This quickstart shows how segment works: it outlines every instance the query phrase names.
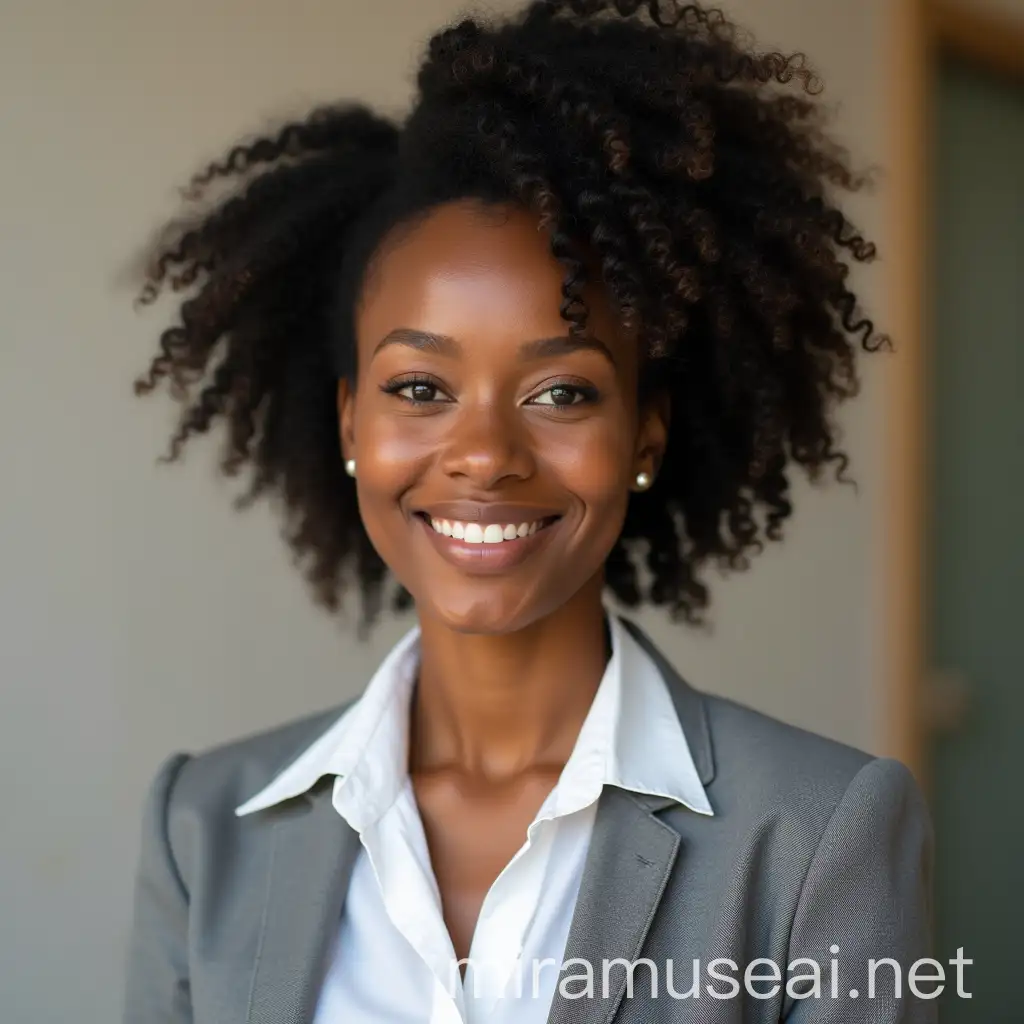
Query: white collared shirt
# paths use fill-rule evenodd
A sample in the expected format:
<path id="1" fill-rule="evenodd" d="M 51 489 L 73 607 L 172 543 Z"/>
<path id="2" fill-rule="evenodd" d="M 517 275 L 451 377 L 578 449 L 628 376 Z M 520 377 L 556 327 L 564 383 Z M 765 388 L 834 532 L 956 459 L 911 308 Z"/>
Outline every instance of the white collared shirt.
<path id="1" fill-rule="evenodd" d="M 605 785 L 675 800 L 700 814 L 713 814 L 671 699 L 658 668 L 613 612 L 608 614 L 612 654 L 572 752 L 556 784 L 528 828 L 523 845 L 502 870 L 483 899 L 463 981 L 443 916 L 440 897 L 407 766 L 409 707 L 419 659 L 419 629 L 414 627 L 387 655 L 360 699 L 321 737 L 259 793 L 235 810 L 241 816 L 306 792 L 323 775 L 335 775 L 333 806 L 360 836 L 362 848 L 357 856 L 314 1019 L 315 1024 L 376 1024 L 383 1019 L 393 1024 L 544 1024 L 556 988 L 600 793 Z"/>

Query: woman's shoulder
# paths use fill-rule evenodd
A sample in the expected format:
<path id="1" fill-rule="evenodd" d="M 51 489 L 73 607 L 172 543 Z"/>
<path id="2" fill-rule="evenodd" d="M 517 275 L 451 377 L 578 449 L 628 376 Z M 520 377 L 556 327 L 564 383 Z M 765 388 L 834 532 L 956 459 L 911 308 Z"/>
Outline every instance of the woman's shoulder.
<path id="1" fill-rule="evenodd" d="M 913 777 L 905 766 L 894 758 L 880 757 L 847 742 L 802 727 L 738 701 L 699 688 L 686 679 L 642 627 L 625 618 L 622 622 L 658 668 L 669 692 L 699 776 L 714 804 L 716 795 L 722 806 L 753 818 L 773 810 L 785 815 L 805 815 L 815 819 L 829 815 L 858 778 L 858 785 L 877 786 L 893 792 L 914 788 Z"/>
<path id="2" fill-rule="evenodd" d="M 866 822 L 911 817 L 925 821 L 928 816 L 924 797 L 910 769 L 897 758 L 876 755 L 853 745 L 789 723 L 734 700 L 704 693 L 702 697 L 714 760 L 714 773 L 708 789 L 712 803 L 729 809 L 731 818 L 787 826 L 811 839 L 846 815 Z"/>
<path id="3" fill-rule="evenodd" d="M 348 707 L 347 703 L 313 713 L 194 752 L 173 754 L 160 765 L 154 786 L 164 788 L 167 803 L 190 815 L 198 814 L 205 818 L 233 816 L 236 808 L 266 786 L 340 719 Z"/>
<path id="4" fill-rule="evenodd" d="M 701 697 L 705 710 L 707 725 L 718 767 L 723 767 L 722 762 L 761 775 L 783 778 L 810 774 L 842 780 L 854 774 L 875 756 L 866 750 L 839 739 L 799 726 L 735 700 L 702 691 Z"/>

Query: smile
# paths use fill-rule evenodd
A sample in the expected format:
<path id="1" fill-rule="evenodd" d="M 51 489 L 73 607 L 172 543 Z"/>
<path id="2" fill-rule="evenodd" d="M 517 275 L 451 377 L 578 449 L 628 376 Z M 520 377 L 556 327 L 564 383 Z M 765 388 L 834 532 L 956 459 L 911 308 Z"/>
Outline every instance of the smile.
<path id="1" fill-rule="evenodd" d="M 500 544 L 530 536 L 554 522 L 558 517 L 551 516 L 528 522 L 502 524 L 496 523 L 482 524 L 478 522 L 465 522 L 454 520 L 429 518 L 430 525 L 436 533 L 472 544 Z"/>
<path id="2" fill-rule="evenodd" d="M 419 523 L 432 548 L 448 563 L 471 575 L 494 575 L 512 570 L 541 549 L 550 545 L 552 536 L 558 533 L 557 525 L 563 518 L 559 515 L 508 523 L 469 521 L 432 517 L 422 511 L 413 516 Z"/>

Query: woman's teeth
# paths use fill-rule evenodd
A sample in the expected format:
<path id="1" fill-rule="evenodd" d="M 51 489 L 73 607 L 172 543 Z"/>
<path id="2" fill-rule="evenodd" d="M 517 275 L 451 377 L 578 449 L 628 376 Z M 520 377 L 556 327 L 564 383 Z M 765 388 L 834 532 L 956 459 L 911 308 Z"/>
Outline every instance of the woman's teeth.
<path id="1" fill-rule="evenodd" d="M 530 523 L 510 524 L 505 525 L 491 524 L 484 526 L 475 522 L 467 523 L 442 519 L 430 519 L 430 523 L 435 532 L 469 543 L 497 544 L 509 540 L 513 540 L 533 534 L 544 525 L 540 520 Z"/>

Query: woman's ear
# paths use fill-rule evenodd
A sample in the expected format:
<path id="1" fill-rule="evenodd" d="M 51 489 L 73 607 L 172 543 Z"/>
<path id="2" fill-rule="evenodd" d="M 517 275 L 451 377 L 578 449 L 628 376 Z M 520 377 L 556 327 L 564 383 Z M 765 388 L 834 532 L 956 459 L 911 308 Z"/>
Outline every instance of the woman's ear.
<path id="1" fill-rule="evenodd" d="M 636 455 L 638 470 L 642 470 L 654 476 L 660 470 L 667 445 L 671 411 L 670 397 L 668 391 L 660 390 L 647 396 L 641 406 Z"/>
<path id="2" fill-rule="evenodd" d="M 339 434 L 343 460 L 347 460 L 355 457 L 354 438 L 354 406 L 355 398 L 354 391 L 348 378 L 344 376 L 339 379 L 337 391 L 337 404 L 339 427 Z"/>

